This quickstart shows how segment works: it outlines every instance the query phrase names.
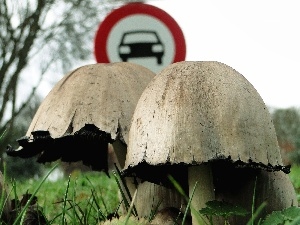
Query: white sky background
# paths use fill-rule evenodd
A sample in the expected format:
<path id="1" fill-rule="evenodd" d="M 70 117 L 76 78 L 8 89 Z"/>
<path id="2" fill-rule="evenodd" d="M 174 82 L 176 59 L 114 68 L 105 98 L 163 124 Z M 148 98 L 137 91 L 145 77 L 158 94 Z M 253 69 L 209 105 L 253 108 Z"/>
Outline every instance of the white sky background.
<path id="1" fill-rule="evenodd" d="M 174 18 L 181 28 L 185 37 L 187 48 L 186 60 L 191 61 L 218 61 L 226 64 L 232 67 L 242 74 L 250 81 L 260 94 L 267 106 L 274 108 L 282 108 L 295 107 L 300 108 L 300 10 L 300 0 L 253 0 L 249 1 L 241 0 L 149 0 L 147 3 L 161 8 Z M 40 87 L 45 95 L 50 91 L 51 87 L 45 84 Z M 53 81 L 56 76 L 49 80 Z M 95 63 L 96 61 L 88 62 Z"/>
<path id="2" fill-rule="evenodd" d="M 260 94 L 265 102 L 268 106 L 277 108 L 300 107 L 300 12 L 300 4 L 299 0 L 253 0 L 249 1 L 237 0 L 152 0 L 147 3 L 161 8 L 173 17 L 182 29 L 186 40 L 187 50 L 186 60 L 193 61 L 217 61 L 222 62 L 232 67 L 242 74 L 250 81 Z"/>

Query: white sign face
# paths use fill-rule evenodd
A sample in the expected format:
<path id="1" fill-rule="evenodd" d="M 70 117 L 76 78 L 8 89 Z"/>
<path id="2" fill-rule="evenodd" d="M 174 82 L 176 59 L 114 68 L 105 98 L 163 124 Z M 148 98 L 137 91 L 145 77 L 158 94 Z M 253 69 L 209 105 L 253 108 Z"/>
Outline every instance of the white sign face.
<path id="1" fill-rule="evenodd" d="M 157 73 L 165 67 L 173 62 L 182 61 L 185 59 L 185 43 L 183 35 L 177 23 L 165 12 L 153 6 L 140 3 L 131 3 L 115 10 L 101 23 L 95 39 L 95 55 L 98 62 L 131 62 L 139 64 L 148 68 L 154 72 Z"/>
<path id="2" fill-rule="evenodd" d="M 154 72 L 158 72 L 166 66 L 173 62 L 175 50 L 175 42 L 171 33 L 164 23 L 153 17 L 146 15 L 131 15 L 119 21 L 113 28 L 108 36 L 107 49 L 108 57 L 110 62 L 127 61 L 137 63 L 149 68 Z"/>

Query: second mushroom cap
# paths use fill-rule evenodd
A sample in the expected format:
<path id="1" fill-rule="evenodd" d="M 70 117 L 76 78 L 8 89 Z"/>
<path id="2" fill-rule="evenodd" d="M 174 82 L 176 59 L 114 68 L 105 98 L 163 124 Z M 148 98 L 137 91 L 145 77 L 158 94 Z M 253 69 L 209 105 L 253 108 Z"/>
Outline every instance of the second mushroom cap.
<path id="1" fill-rule="evenodd" d="M 282 161 L 274 127 L 268 109 L 257 91 L 245 77 L 232 68 L 222 63 L 213 61 L 181 62 L 172 64 L 160 72 L 149 84 L 139 100 L 135 110 L 129 135 L 129 143 L 125 167 L 125 171 L 132 171 L 139 173 L 139 166 L 150 167 L 156 165 L 198 165 L 210 161 L 220 159 L 228 159 L 233 162 L 237 162 L 243 165 L 251 164 L 255 166 L 273 170 L 285 170 Z"/>

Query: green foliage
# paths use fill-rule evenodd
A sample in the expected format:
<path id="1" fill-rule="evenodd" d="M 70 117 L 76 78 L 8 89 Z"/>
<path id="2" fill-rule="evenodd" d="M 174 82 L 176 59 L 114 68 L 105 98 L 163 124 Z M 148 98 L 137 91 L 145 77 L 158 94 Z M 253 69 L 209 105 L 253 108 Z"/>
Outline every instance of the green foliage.
<path id="1" fill-rule="evenodd" d="M 282 149 L 283 157 L 285 161 L 289 161 L 292 163 L 300 164 L 300 110 L 296 108 L 289 108 L 285 109 L 276 109 L 272 114 L 273 123 L 275 128 L 279 145 Z"/>
<path id="2" fill-rule="evenodd" d="M 30 196 L 26 203 L 19 213 L 17 215 L 14 221 L 13 225 L 22 224 L 24 224 L 24 219 L 27 211 L 32 202 L 40 188 L 47 178 L 56 167 L 55 165 L 47 174 L 42 180 L 35 188 L 32 195 L 30 195 Z"/>
<path id="3" fill-rule="evenodd" d="M 1 219 L 5 217 L 5 207 L 7 200 L 5 185 L 4 185 L 6 182 L 6 167 L 4 166 L 4 175 L 2 175 L 1 171 L 0 174 L 0 189 L 1 193 L 0 198 L 0 217 Z M 0 138 L 1 140 L 1 135 Z"/>
<path id="4" fill-rule="evenodd" d="M 300 224 L 300 208 L 298 207 L 291 207 L 280 211 L 275 211 L 268 215 L 261 225 L 283 225 L 292 224 L 292 222 L 298 222 L 293 224 Z"/>
<path id="5" fill-rule="evenodd" d="M 300 174 L 300 165 L 294 164 L 293 164 L 291 168 L 291 173 L 290 171 L 289 176 L 294 187 L 296 191 L 298 198 L 298 202 L 300 199 L 300 178 L 299 180 Z"/>
<path id="6" fill-rule="evenodd" d="M 30 203 L 36 195 L 39 208 L 47 219 L 47 224 L 56 224 L 85 225 L 89 224 L 118 225 L 125 224 L 129 225 L 142 224 L 149 224 L 149 219 L 139 219 L 130 213 L 133 208 L 134 195 L 129 201 L 129 214 L 117 218 L 120 201 L 117 194 L 119 190 L 118 184 L 115 179 L 107 177 L 104 173 L 92 172 L 81 173 L 77 171 L 67 178 L 63 178 L 53 182 L 47 179 L 50 172 L 41 180 L 30 180 L 14 181 L 8 182 L 11 197 L 18 198 L 25 193 L 32 193 L 31 199 L 23 205 L 30 208 Z M 245 216 L 249 213 L 241 207 L 233 205 L 223 201 L 209 201 L 206 208 L 198 210 L 194 210 L 192 206 L 188 204 L 189 208 L 195 213 L 198 218 L 205 216 L 216 216 L 228 219 L 233 216 Z M 280 211 L 276 211 L 257 222 L 250 222 L 246 224 L 265 225 L 293 225 L 300 224 L 300 207 L 291 207 Z M 190 204 L 192 198 L 188 197 L 180 186 L 173 178 L 170 179 Z M 19 213 L 18 221 L 25 220 L 24 208 L 20 208 Z M 296 181 L 300 173 L 300 169 L 294 168 L 291 170 Z M 115 176 L 121 185 L 127 185 L 120 180 L 118 172 L 110 176 Z M 251 213 L 256 214 L 260 207 Z M 188 213 L 188 209 L 184 214 L 185 218 Z M 213 224 L 211 219 L 209 224 Z M 229 225 L 228 220 L 225 224 Z M 108 218 L 112 218 L 111 222 Z"/>
<path id="7" fill-rule="evenodd" d="M 207 207 L 203 208 L 204 209 L 199 210 L 200 213 L 210 218 L 214 216 L 216 216 L 223 217 L 225 220 L 225 224 L 229 225 L 228 219 L 232 216 L 245 216 L 250 213 L 241 207 L 233 205 L 229 203 L 221 201 L 210 201 L 206 203 Z M 268 215 L 266 217 L 263 221 L 258 223 L 260 225 L 295 225 L 299 225 L 300 223 L 300 208 L 298 207 L 293 206 L 280 211 L 275 211 Z M 212 225 L 213 225 L 212 221 L 211 224 Z"/>
<path id="8" fill-rule="evenodd" d="M 217 216 L 223 217 L 227 221 L 229 217 L 236 216 L 245 216 L 250 213 L 249 212 L 243 208 L 239 206 L 234 205 L 227 202 L 222 201 L 218 201 L 214 200 L 215 201 L 210 201 L 206 203 L 206 207 L 199 210 L 200 213 L 208 217 Z"/>
<path id="9" fill-rule="evenodd" d="M 118 192 L 118 188 L 114 180 L 99 172 L 87 172 L 85 173 L 76 173 L 72 174 L 66 179 L 64 178 L 53 182 L 47 179 L 43 180 L 42 184 L 39 188 L 39 191 L 35 194 L 38 203 L 41 208 L 43 213 L 48 220 L 48 224 L 68 224 L 81 225 L 96 224 L 105 220 L 112 215 L 117 215 L 119 201 L 117 193 Z M 24 193 L 35 193 L 35 189 L 42 181 L 32 179 L 30 180 L 14 181 L 9 184 L 9 189 L 15 189 L 16 196 L 20 196 Z"/>

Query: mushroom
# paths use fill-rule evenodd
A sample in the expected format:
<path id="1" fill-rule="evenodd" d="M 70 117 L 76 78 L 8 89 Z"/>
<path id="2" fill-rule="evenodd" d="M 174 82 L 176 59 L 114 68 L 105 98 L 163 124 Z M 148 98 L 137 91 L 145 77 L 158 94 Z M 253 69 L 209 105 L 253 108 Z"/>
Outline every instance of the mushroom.
<path id="1" fill-rule="evenodd" d="M 168 175 L 172 175 L 190 195 L 195 187 L 195 190 L 191 204 L 197 210 L 205 207 L 205 203 L 210 200 L 225 200 L 237 204 L 241 203 L 245 208 L 251 210 L 254 185 L 257 178 L 257 186 L 255 207 L 259 206 L 264 200 L 270 201 L 265 211 L 277 210 L 298 204 L 295 192 L 288 177 L 289 167 L 283 165 L 274 127 L 268 110 L 259 94 L 245 77 L 232 68 L 222 63 L 213 61 L 203 61 L 189 62 L 185 61 L 172 64 L 163 69 L 149 84 L 142 94 L 135 109 L 129 134 L 129 140 L 125 165 L 123 172 L 125 176 L 135 176 L 143 180 L 171 187 Z M 193 224 L 196 224 L 196 217 L 192 214 Z M 229 190 L 234 187 L 235 192 Z M 237 222 L 233 224 L 243 224 Z"/>
<path id="2" fill-rule="evenodd" d="M 51 162 L 60 159 L 64 162 L 71 162 L 82 161 L 84 165 L 91 166 L 92 170 L 108 172 L 107 157 L 107 148 L 111 143 L 116 154 L 121 167 L 124 166 L 126 151 L 126 144 L 128 141 L 128 133 L 131 122 L 131 118 L 137 102 L 142 92 L 146 86 L 155 75 L 152 71 L 142 66 L 132 63 L 118 62 L 120 63 L 100 64 L 89 64 L 78 68 L 65 75 L 52 89 L 41 104 L 34 117 L 25 136 L 18 140 L 20 147 L 16 150 L 9 148 L 7 152 L 8 156 L 16 156 L 24 158 L 28 158 L 38 155 L 37 161 L 41 163 Z"/>
<path id="3" fill-rule="evenodd" d="M 84 165 L 90 166 L 94 170 L 107 172 L 107 144 L 109 149 L 113 149 L 116 154 L 119 166 L 123 168 L 125 161 L 128 139 L 128 134 L 132 116 L 137 102 L 140 96 L 148 83 L 154 78 L 155 74 L 148 69 L 142 66 L 127 62 L 119 62 L 121 63 L 101 64 L 92 64 L 83 66 L 78 68 L 66 75 L 57 83 L 46 97 L 40 106 L 33 119 L 25 136 L 18 140 L 20 147 L 16 150 L 9 148 L 7 152 L 8 156 L 13 156 L 25 158 L 33 157 L 38 155 L 37 161 L 41 163 L 50 162 L 60 159 L 64 162 L 69 162 L 82 161 Z M 171 207 L 180 207 L 182 200 L 177 192 L 171 193 L 161 186 L 154 184 L 145 182 L 139 186 L 139 193 L 143 193 L 136 198 L 137 206 L 137 210 L 139 217 L 149 216 L 150 211 L 160 204 L 160 208 Z M 132 196 L 137 187 L 133 179 L 126 178 L 126 184 Z M 164 200 L 160 202 L 153 201 L 153 196 L 157 195 L 164 196 Z M 145 202 L 149 203 L 147 207 L 143 206 Z"/>

